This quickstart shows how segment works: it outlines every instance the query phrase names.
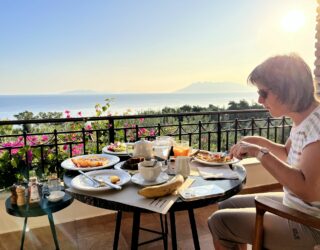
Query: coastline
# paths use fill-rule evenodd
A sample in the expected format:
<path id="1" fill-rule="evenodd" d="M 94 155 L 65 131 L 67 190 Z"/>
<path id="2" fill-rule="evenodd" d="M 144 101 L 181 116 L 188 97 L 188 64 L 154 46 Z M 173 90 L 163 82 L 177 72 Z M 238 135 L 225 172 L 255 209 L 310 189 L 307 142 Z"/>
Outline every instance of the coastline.
<path id="1" fill-rule="evenodd" d="M 235 93 L 204 93 L 200 94 L 178 93 L 133 94 L 101 94 L 95 95 L 91 94 L 85 95 L 58 95 L 54 94 L 50 95 L 0 95 L 0 119 L 14 119 L 13 115 L 26 111 L 30 111 L 36 114 L 40 112 L 63 112 L 68 109 L 73 117 L 77 117 L 77 113 L 81 112 L 83 116 L 95 116 L 95 104 L 105 105 L 105 99 L 112 99 L 108 111 L 113 115 L 120 115 L 131 109 L 131 114 L 144 111 L 161 111 L 163 107 L 177 108 L 186 105 L 204 107 L 211 105 L 217 106 L 222 108 L 226 108 L 229 102 L 233 101 L 237 102 L 241 100 L 246 100 L 249 104 L 254 103 L 257 97 L 255 92 L 237 92 Z"/>

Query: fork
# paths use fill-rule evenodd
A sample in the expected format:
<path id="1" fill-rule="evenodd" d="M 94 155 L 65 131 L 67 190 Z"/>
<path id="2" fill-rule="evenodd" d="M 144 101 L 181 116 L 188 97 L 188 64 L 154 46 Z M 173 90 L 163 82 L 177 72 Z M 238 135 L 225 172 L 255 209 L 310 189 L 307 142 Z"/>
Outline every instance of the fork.
<path id="1" fill-rule="evenodd" d="M 122 187 L 118 185 L 111 183 L 111 182 L 99 180 L 95 178 L 88 175 L 82 171 L 80 170 L 77 171 L 89 179 L 93 182 L 98 184 L 99 186 L 97 187 L 102 187 L 109 186 L 115 189 L 120 190 L 122 189 Z"/>
<path id="2" fill-rule="evenodd" d="M 197 149 L 196 151 L 189 155 L 190 161 L 193 161 L 198 154 L 200 153 L 200 149 Z"/>
<path id="3" fill-rule="evenodd" d="M 230 152 L 226 151 L 222 153 L 221 156 L 221 157 L 225 157 L 229 155 L 229 153 Z"/>

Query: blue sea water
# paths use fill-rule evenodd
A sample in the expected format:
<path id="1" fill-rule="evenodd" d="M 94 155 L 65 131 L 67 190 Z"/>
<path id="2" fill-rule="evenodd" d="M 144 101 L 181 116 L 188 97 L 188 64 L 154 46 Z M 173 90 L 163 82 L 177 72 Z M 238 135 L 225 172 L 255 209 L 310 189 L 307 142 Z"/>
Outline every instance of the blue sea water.
<path id="1" fill-rule="evenodd" d="M 110 94 L 88 95 L 0 95 L 0 119 L 12 119 L 13 115 L 27 110 L 36 114 L 39 112 L 63 112 L 68 109 L 73 117 L 77 117 L 77 112 L 81 111 L 83 116 L 91 116 L 95 114 L 95 105 L 99 103 L 103 105 L 106 98 L 112 98 L 111 106 L 109 110 L 114 116 L 116 114 L 121 115 L 129 109 L 132 111 L 131 114 L 141 111 L 152 110 L 158 111 L 165 107 L 171 107 L 176 108 L 187 104 L 192 106 L 195 105 L 204 107 L 208 107 L 210 104 L 221 107 L 227 107 L 229 101 L 235 101 L 237 102 L 244 99 L 251 104 L 257 100 L 257 94 L 254 92 L 247 92 L 243 93 L 219 93 L 197 94 L 168 93 L 154 94 Z"/>

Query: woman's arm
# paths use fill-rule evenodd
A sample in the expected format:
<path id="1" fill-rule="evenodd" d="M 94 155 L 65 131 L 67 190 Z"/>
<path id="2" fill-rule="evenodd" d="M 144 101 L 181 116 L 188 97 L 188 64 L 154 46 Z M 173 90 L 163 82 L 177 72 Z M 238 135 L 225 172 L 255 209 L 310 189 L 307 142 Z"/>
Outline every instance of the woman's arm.
<path id="1" fill-rule="evenodd" d="M 260 145 L 258 146 L 267 148 L 275 155 L 280 159 L 284 161 L 286 161 L 291 144 L 291 143 L 290 139 L 288 139 L 285 145 L 276 143 L 269 140 L 263 137 L 257 136 L 247 136 L 241 139 L 241 141 L 244 141 L 253 144 Z"/>
<path id="2" fill-rule="evenodd" d="M 268 154 L 263 155 L 260 161 L 264 168 L 281 184 L 289 189 L 301 199 L 307 202 L 320 201 L 320 141 L 317 141 L 306 146 L 302 153 L 300 163 L 296 168 L 292 167 L 271 152 Z M 231 154 L 240 159 L 244 155 L 256 157 L 260 150 L 260 146 L 245 142 L 241 142 L 232 147 Z"/>

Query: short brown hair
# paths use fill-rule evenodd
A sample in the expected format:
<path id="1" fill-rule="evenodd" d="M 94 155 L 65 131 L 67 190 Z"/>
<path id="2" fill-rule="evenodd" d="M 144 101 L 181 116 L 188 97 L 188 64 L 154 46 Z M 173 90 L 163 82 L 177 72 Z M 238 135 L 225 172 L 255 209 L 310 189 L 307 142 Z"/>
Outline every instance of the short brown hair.
<path id="1" fill-rule="evenodd" d="M 277 96 L 282 103 L 288 105 L 293 112 L 300 112 L 306 110 L 315 100 L 315 89 L 312 74 L 310 68 L 301 57 L 296 54 L 291 54 L 289 55 L 278 55 L 268 59 L 256 67 L 250 74 L 247 81 L 253 85 L 260 84 L 269 89 Z"/>

